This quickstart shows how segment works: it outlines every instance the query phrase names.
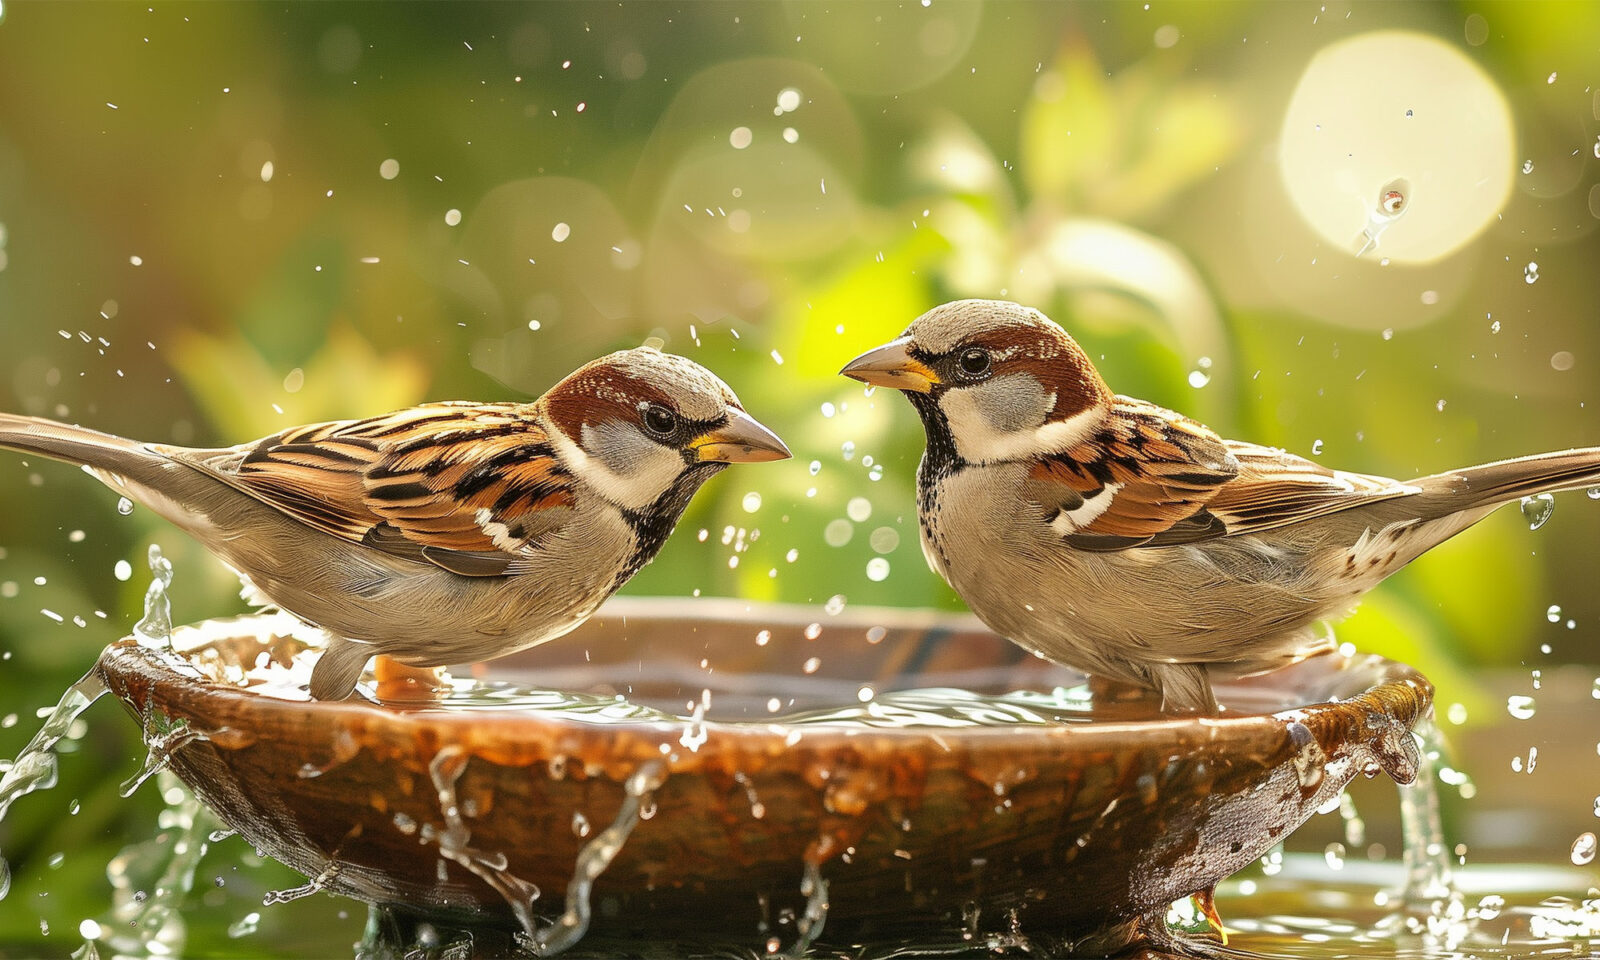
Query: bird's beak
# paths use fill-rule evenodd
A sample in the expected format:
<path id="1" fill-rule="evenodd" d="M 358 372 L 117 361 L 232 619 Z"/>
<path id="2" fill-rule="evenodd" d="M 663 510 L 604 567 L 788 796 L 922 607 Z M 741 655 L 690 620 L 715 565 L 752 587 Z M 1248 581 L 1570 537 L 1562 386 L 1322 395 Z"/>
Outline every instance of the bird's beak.
<path id="1" fill-rule="evenodd" d="M 791 458 L 791 452 L 779 437 L 763 425 L 741 410 L 730 408 L 727 422 L 721 426 L 696 437 L 690 445 L 695 452 L 697 461 L 730 463 L 776 461 Z"/>
<path id="2" fill-rule="evenodd" d="M 910 337 L 903 337 L 858 356 L 841 370 L 841 374 L 868 384 L 921 393 L 930 392 L 940 381 L 938 375 L 930 368 L 913 357 L 910 352 Z"/>

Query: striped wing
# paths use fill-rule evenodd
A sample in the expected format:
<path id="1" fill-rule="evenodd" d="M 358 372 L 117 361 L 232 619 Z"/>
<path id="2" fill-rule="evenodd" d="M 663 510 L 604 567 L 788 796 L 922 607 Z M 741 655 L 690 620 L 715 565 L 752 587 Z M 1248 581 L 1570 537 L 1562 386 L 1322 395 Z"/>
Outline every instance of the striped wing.
<path id="1" fill-rule="evenodd" d="M 1050 525 L 1071 545 L 1081 549 L 1101 551 L 1192 542 L 1226 534 L 1224 527 L 1205 508 L 1237 474 L 1240 468 L 1224 443 L 1204 425 L 1153 404 L 1119 396 L 1104 428 L 1089 439 L 1037 463 L 1030 476 L 1032 496 L 1048 508 Z"/>
<path id="2" fill-rule="evenodd" d="M 307 425 L 226 451 L 172 452 L 316 530 L 404 557 L 429 562 L 466 576 L 512 574 L 540 541 L 570 519 L 574 499 L 572 479 L 556 458 L 545 433 L 526 406 L 511 404 L 432 403 L 372 419 Z"/>
<path id="3" fill-rule="evenodd" d="M 1251 534 L 1419 492 L 1419 488 L 1384 477 L 1333 470 L 1279 449 L 1238 441 L 1227 441 L 1227 446 L 1241 468 L 1237 478 L 1222 488 L 1208 505 L 1208 511 L 1226 525 L 1228 535 Z"/>

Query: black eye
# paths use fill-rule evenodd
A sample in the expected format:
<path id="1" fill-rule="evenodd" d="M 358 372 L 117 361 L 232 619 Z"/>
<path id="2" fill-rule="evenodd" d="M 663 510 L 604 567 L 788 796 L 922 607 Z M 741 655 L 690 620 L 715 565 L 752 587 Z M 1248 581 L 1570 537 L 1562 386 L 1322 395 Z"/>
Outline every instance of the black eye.
<path id="1" fill-rule="evenodd" d="M 678 418 L 673 412 L 660 405 L 652 404 L 645 407 L 643 414 L 643 423 L 650 432 L 661 437 L 665 437 L 673 433 L 678 424 Z"/>
<path id="2" fill-rule="evenodd" d="M 978 378 L 989 372 L 991 365 L 991 360 L 987 351 L 979 348 L 970 348 L 962 353 L 958 360 L 958 365 L 962 375 L 969 378 Z"/>

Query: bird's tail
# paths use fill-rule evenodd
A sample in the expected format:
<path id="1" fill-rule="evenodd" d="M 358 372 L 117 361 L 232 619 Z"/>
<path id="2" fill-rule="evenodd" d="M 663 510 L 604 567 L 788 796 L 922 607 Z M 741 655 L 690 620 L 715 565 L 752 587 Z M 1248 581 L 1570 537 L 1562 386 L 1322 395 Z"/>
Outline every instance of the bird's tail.
<path id="1" fill-rule="evenodd" d="M 0 447 L 84 466 L 100 479 L 115 488 L 121 488 L 120 479 L 125 478 L 143 482 L 151 479 L 167 459 L 144 444 L 109 434 L 45 419 L 0 413 Z"/>
<path id="2" fill-rule="evenodd" d="M 1423 498 L 1437 502 L 1439 515 L 1494 506 L 1533 495 L 1585 488 L 1600 485 L 1600 447 L 1590 447 L 1535 455 L 1471 467 L 1419 479 L 1412 482 L 1422 489 Z"/>

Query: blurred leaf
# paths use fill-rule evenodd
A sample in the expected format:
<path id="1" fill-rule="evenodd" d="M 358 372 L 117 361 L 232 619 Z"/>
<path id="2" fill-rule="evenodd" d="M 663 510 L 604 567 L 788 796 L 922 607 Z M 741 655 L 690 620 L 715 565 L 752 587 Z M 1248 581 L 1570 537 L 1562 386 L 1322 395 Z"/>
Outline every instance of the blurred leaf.
<path id="1" fill-rule="evenodd" d="M 419 401 L 428 378 L 426 366 L 413 354 L 399 351 L 383 355 L 348 327 L 336 324 L 328 329 L 325 340 L 301 369 L 298 388 L 290 393 L 292 371 L 275 368 L 251 342 L 238 332 L 221 337 L 190 330 L 180 331 L 173 348 L 176 370 L 223 436 L 235 441 L 262 436 L 302 423 L 381 414 Z"/>
<path id="2" fill-rule="evenodd" d="M 1141 60 L 1110 79 L 1086 41 L 1076 37 L 1068 41 L 1051 71 L 1041 75 L 1023 114 L 1020 136 L 1024 178 L 1035 198 L 1058 207 L 1135 220 L 1165 207 L 1176 193 L 1209 176 L 1241 147 L 1245 132 L 1244 116 L 1235 96 L 1222 86 L 1185 76 L 1160 74 L 1154 60 Z"/>

